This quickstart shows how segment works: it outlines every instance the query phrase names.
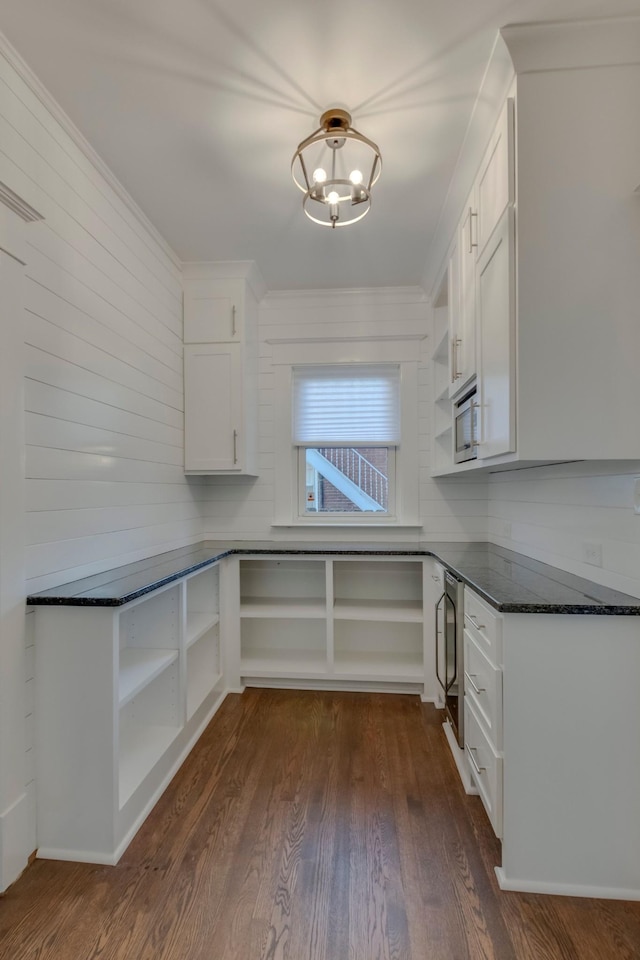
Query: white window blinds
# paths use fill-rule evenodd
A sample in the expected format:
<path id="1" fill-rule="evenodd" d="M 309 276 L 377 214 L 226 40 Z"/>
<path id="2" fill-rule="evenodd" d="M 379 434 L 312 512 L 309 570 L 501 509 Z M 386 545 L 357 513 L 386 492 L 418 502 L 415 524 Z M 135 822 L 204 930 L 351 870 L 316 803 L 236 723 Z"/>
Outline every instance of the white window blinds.
<path id="1" fill-rule="evenodd" d="M 369 445 L 397 445 L 400 441 L 400 370 L 398 365 L 389 364 L 371 365 L 355 365 L 309 366 L 295 367 L 293 373 L 293 443 L 302 446 Z"/>

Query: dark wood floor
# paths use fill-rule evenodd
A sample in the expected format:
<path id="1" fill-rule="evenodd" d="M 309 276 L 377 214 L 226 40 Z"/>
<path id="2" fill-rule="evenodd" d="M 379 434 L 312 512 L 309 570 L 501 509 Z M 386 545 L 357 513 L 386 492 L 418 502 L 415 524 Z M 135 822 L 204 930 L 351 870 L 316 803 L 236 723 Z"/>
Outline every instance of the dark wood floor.
<path id="1" fill-rule="evenodd" d="M 493 872 L 501 854 L 478 798 L 464 795 L 441 729 L 441 714 L 410 696 L 248 690 L 228 699 L 116 868 L 36 860 L 0 901 L 0 957 L 4 960 L 308 960 L 638 960 L 640 956 L 640 904 L 501 893 Z"/>

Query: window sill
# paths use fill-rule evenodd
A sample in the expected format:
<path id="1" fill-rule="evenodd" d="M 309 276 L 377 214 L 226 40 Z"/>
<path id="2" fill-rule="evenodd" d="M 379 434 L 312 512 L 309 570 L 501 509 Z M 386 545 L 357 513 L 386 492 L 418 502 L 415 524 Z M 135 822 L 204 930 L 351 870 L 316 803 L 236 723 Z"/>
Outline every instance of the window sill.
<path id="1" fill-rule="evenodd" d="M 319 528 L 331 528 L 338 529 L 342 528 L 357 529 L 365 528 L 368 529 L 381 529 L 390 528 L 395 530 L 399 529 L 412 530 L 421 530 L 424 524 L 418 523 L 402 523 L 394 521 L 365 522 L 353 521 L 341 521 L 341 522 L 318 520 L 309 521 L 305 520 L 298 520 L 296 521 L 275 521 L 271 523 L 271 528 L 282 528 L 303 527 L 308 529 Z"/>

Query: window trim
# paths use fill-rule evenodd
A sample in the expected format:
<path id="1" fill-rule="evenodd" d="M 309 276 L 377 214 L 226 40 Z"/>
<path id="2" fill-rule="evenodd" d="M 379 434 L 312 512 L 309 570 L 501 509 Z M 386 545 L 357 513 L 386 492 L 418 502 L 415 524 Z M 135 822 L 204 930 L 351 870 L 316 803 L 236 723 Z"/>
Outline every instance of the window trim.
<path id="1" fill-rule="evenodd" d="M 419 511 L 418 369 L 419 364 L 416 358 L 415 337 L 397 340 L 323 341 L 321 352 L 315 342 L 286 342 L 274 344 L 272 363 L 273 376 L 274 448 L 273 482 L 274 486 L 274 508 L 273 527 L 389 527 L 413 529 L 422 528 Z M 318 518 L 300 517 L 298 502 L 298 448 L 292 445 L 292 368 L 301 364 L 338 363 L 372 363 L 384 361 L 400 365 L 401 442 L 396 449 L 396 495 L 395 514 L 376 518 L 375 514 L 338 519 L 333 515 L 322 515 Z"/>

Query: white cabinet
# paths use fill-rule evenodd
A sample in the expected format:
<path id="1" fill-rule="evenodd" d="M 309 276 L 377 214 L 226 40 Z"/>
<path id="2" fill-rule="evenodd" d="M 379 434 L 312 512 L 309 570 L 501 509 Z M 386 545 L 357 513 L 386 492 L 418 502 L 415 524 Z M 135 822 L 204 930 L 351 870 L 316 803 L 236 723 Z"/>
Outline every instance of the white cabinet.
<path id="1" fill-rule="evenodd" d="M 464 592 L 464 745 L 471 777 L 478 791 L 497 836 L 502 837 L 503 769 L 502 744 L 502 676 L 501 649 L 502 619 L 466 586 Z"/>
<path id="2" fill-rule="evenodd" d="M 483 428 L 477 459 L 459 465 L 442 457 L 434 458 L 430 469 L 437 476 L 577 460 L 628 460 L 640 457 L 640 433 L 637 429 L 636 369 L 640 346 L 637 306 L 640 299 L 640 272 L 637 268 L 637 206 L 633 199 L 638 177 L 630 158 L 640 150 L 640 133 L 628 125 L 628 117 L 638 113 L 638 85 L 630 84 L 621 69 L 585 63 L 581 73 L 547 67 L 542 51 L 552 49 L 541 43 L 530 50 L 532 60 L 513 83 L 516 111 L 508 100 L 473 179 L 472 200 L 463 207 L 465 218 L 471 205 L 471 243 L 477 243 L 475 316 L 478 380 Z M 452 191 L 463 198 L 470 186 L 462 181 L 480 137 L 463 149 Z M 459 224 L 448 239 L 450 249 L 458 248 L 458 259 L 448 264 L 454 284 L 462 288 L 460 257 L 462 231 Z M 539 56 L 545 65 L 535 70 L 530 64 Z M 445 237 L 439 237 L 435 246 L 443 250 Z M 449 305 L 455 317 L 456 300 Z"/>
<path id="3" fill-rule="evenodd" d="M 361 558 L 337 559 L 299 557 L 255 558 L 240 559 L 240 676 L 251 684 L 295 680 L 380 689 L 410 689 L 424 694 L 425 680 L 425 632 L 432 625 L 424 617 L 424 560 Z"/>
<path id="4" fill-rule="evenodd" d="M 229 279 L 198 275 L 185 277 L 184 308 L 185 468 L 186 474 L 220 474 L 257 475 L 258 413 L 258 364 L 257 323 L 258 303 L 251 283 L 242 277 Z"/>
<path id="5" fill-rule="evenodd" d="M 449 396 L 454 396 L 466 387 L 476 374 L 475 290 L 475 251 L 471 235 L 473 213 L 470 205 L 457 232 L 449 258 L 448 281 L 449 332 L 450 344 L 450 379 Z"/>
<path id="6" fill-rule="evenodd" d="M 483 250 L 477 265 L 477 278 L 476 282 L 477 300 L 479 371 L 478 382 L 479 426 L 478 459 L 488 458 L 516 451 L 515 368 L 514 260 L 514 210 L 507 208 Z"/>
<path id="7" fill-rule="evenodd" d="M 253 462 L 247 444 L 243 405 L 243 379 L 245 375 L 242 366 L 241 348 L 239 344 L 194 344 L 185 346 L 184 358 L 185 378 L 185 467 L 187 473 L 245 472 L 245 464 Z"/>
<path id="8" fill-rule="evenodd" d="M 635 616 L 543 615 L 498 612 L 465 586 L 464 670 L 465 750 L 468 771 L 484 805 L 493 828 L 502 841 L 502 865 L 496 870 L 502 889 L 554 894 L 640 900 L 640 833 L 637 828 L 637 798 L 640 793 L 640 756 L 637 743 L 640 718 L 637 678 L 640 668 L 640 623 Z"/>
<path id="9" fill-rule="evenodd" d="M 481 164 L 474 187 L 473 200 L 469 210 L 471 218 L 476 220 L 477 229 L 472 237 L 471 222 L 469 226 L 469 246 L 475 249 L 477 258 L 481 256 L 505 210 L 515 202 L 515 147 L 514 132 L 515 122 L 513 98 L 508 98 L 503 108 Z"/>
<path id="10" fill-rule="evenodd" d="M 38 792 L 37 831 L 39 857 L 103 863 L 116 863 L 141 823 L 227 693 L 222 671 L 218 573 L 218 565 L 208 567 L 120 607 L 80 606 L 36 606 L 36 731 Z"/>
<path id="11" fill-rule="evenodd" d="M 245 339 L 246 287 L 244 279 L 218 279 L 190 278 L 185 280 L 184 301 L 184 343 L 225 342 L 241 342 Z"/>

